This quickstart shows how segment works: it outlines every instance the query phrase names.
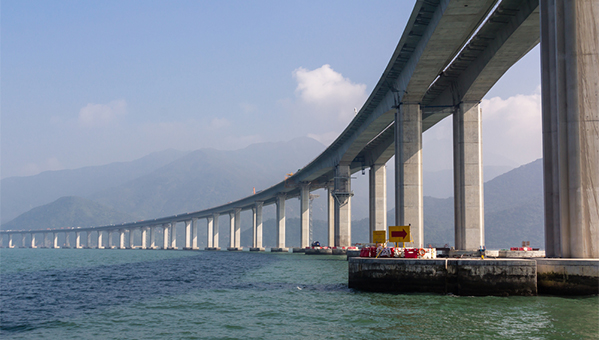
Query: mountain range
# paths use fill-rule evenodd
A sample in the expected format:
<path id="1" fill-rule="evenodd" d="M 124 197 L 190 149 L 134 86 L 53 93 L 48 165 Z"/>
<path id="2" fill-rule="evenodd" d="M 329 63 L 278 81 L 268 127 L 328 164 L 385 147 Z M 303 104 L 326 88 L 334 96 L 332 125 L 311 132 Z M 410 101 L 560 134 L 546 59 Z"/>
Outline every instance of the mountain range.
<path id="1" fill-rule="evenodd" d="M 323 145 L 311 138 L 299 138 L 288 142 L 254 144 L 241 150 L 227 151 L 204 149 L 188 152 L 168 150 L 151 154 L 135 161 L 71 170 L 51 171 L 28 177 L 14 177 L 3 179 L 1 197 L 2 229 L 7 230 L 52 228 L 56 227 L 105 225 L 159 217 L 200 210 L 251 195 L 254 189 L 258 191 L 268 187 L 283 179 L 287 173 L 293 172 L 307 164 L 324 149 Z M 507 168 L 485 167 L 484 173 L 487 180 L 484 186 L 486 246 L 498 248 L 519 245 L 525 239 L 535 246 L 543 247 L 543 212 L 541 159 L 507 172 Z M 425 242 L 438 245 L 453 244 L 453 197 L 439 198 L 452 193 L 452 170 L 424 172 L 424 192 L 437 197 L 424 196 Z M 352 242 L 365 242 L 368 238 L 368 181 L 358 173 L 353 183 L 354 197 L 352 201 Z M 313 238 L 326 242 L 326 193 L 321 190 L 313 192 L 321 196 L 313 201 Z M 298 201 L 291 199 L 286 204 L 289 244 L 296 244 L 299 238 Z M 265 246 L 270 242 L 268 230 L 276 225 L 269 215 L 271 207 L 265 207 Z M 242 244 L 246 238 L 250 243 L 249 214 L 242 213 Z M 228 228 L 221 227 L 222 242 L 228 241 Z M 393 196 L 393 181 L 388 180 L 388 197 Z M 393 224 L 395 213 L 391 209 L 388 213 L 388 224 Z M 394 203 L 388 199 L 388 207 Z"/>

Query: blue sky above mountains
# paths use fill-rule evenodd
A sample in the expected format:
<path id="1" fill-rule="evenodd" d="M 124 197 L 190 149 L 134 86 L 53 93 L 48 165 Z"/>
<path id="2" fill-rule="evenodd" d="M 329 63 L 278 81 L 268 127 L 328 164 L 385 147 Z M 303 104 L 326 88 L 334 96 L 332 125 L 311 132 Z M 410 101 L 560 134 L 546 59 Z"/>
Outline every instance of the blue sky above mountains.
<path id="1" fill-rule="evenodd" d="M 169 148 L 192 150 L 201 148 L 238 149 L 256 142 L 288 140 L 301 136 L 310 136 L 327 145 L 341 132 L 371 92 L 392 55 L 414 5 L 414 1 L 251 1 L 24 1 L 6 0 L 2 2 L 1 21 L 2 42 L 1 55 L 1 177 L 33 175 L 46 170 L 68 169 L 135 159 L 152 152 Z M 520 165 L 541 157 L 539 50 L 535 48 L 505 75 L 483 101 L 484 161 L 487 165 Z M 451 167 L 451 122 L 445 121 L 424 134 L 424 168 L 433 171 Z"/>

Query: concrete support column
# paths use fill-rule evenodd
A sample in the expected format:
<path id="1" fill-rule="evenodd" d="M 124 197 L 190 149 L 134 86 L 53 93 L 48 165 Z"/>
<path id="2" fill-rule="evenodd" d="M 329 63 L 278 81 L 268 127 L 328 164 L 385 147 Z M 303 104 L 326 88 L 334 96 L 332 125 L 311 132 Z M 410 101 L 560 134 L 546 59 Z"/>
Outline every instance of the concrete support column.
<path id="1" fill-rule="evenodd" d="M 285 195 L 278 195 L 276 203 L 276 236 L 277 248 L 285 248 L 285 233 L 286 229 L 285 208 Z"/>
<path id="2" fill-rule="evenodd" d="M 103 232 L 99 230 L 98 232 L 97 241 L 97 249 L 104 249 L 103 242 Z"/>
<path id="3" fill-rule="evenodd" d="M 184 249 L 191 249 L 191 240 L 192 234 L 191 229 L 192 221 L 190 220 L 186 220 L 188 221 L 184 221 L 185 227 L 185 232 Z"/>
<path id="4" fill-rule="evenodd" d="M 192 237 L 191 248 L 195 250 L 199 249 L 198 244 L 198 220 L 199 219 L 195 218 L 193 219 L 192 220 Z"/>
<path id="5" fill-rule="evenodd" d="M 169 240 L 170 242 L 169 235 L 169 224 L 163 224 L 162 229 L 163 227 L 163 245 L 162 249 L 165 250 L 169 248 Z"/>
<path id="6" fill-rule="evenodd" d="M 31 235 L 31 248 L 36 248 L 36 235 L 37 234 L 33 233 Z"/>
<path id="7" fill-rule="evenodd" d="M 147 237 L 148 227 L 142 227 L 141 230 L 141 249 L 147 249 Z"/>
<path id="8" fill-rule="evenodd" d="M 150 229 L 150 249 L 156 249 L 156 226 L 151 226 Z"/>
<path id="9" fill-rule="evenodd" d="M 214 214 L 213 219 L 213 246 L 214 248 L 219 249 L 219 214 Z"/>
<path id="10" fill-rule="evenodd" d="M 212 216 L 208 217 L 207 218 L 207 248 L 211 248 L 215 247 L 213 241 L 213 230 L 214 226 L 213 222 L 215 218 Z"/>
<path id="11" fill-rule="evenodd" d="M 92 232 L 88 230 L 86 233 L 86 248 L 91 248 L 92 242 L 91 233 Z"/>
<path id="12" fill-rule="evenodd" d="M 119 249 L 126 249 L 125 244 L 125 231 L 124 229 L 120 229 L 119 232 Z"/>
<path id="13" fill-rule="evenodd" d="M 419 103 L 402 103 L 396 113 L 395 122 L 395 179 L 396 183 L 395 201 L 396 225 L 411 225 L 411 234 L 413 241 L 407 246 L 423 248 L 423 199 L 422 176 L 422 117 Z"/>
<path id="14" fill-rule="evenodd" d="M 253 217 L 253 247 L 259 249 L 263 248 L 263 219 L 262 215 L 263 209 L 263 202 L 256 202 L 253 212 L 254 212 Z"/>
<path id="15" fill-rule="evenodd" d="M 310 197 L 310 183 L 302 183 L 300 186 L 300 197 L 301 205 L 300 203 L 301 225 L 301 242 L 300 247 L 305 248 L 310 246 Z"/>
<path id="16" fill-rule="evenodd" d="M 58 241 L 58 233 L 54 232 L 52 233 L 53 237 L 52 248 L 56 249 L 59 248 Z"/>
<path id="17" fill-rule="evenodd" d="M 329 185 L 327 189 L 327 193 L 328 199 L 327 198 L 328 220 L 328 243 L 329 247 L 335 247 L 335 198 L 333 194 L 334 190 L 333 185 Z"/>
<path id="18" fill-rule="evenodd" d="M 173 222 L 171 223 L 170 232 L 170 248 L 173 249 L 177 249 L 176 239 L 177 233 L 176 235 L 176 230 L 177 222 Z"/>
<path id="19" fill-rule="evenodd" d="M 109 249 L 113 249 L 114 244 L 113 243 L 113 230 L 108 230 L 107 233 L 108 243 L 108 247 Z"/>
<path id="20" fill-rule="evenodd" d="M 14 248 L 13 239 L 13 234 L 9 234 L 9 242 L 8 247 L 10 248 Z"/>
<path id="21" fill-rule="evenodd" d="M 67 248 L 71 248 L 70 239 L 70 237 L 72 233 L 70 232 L 65 232 L 65 247 Z"/>
<path id="22" fill-rule="evenodd" d="M 130 249 L 134 249 L 134 233 L 136 229 L 137 228 L 130 228 L 129 231 L 129 244 L 128 248 Z"/>
<path id="23" fill-rule="evenodd" d="M 334 221 L 335 225 L 334 236 L 334 243 L 336 247 L 347 247 L 351 245 L 351 201 L 352 193 L 351 188 L 350 169 L 349 165 L 339 164 L 336 168 L 336 176 L 334 182 L 334 190 L 333 195 L 335 199 L 334 202 Z"/>
<path id="24" fill-rule="evenodd" d="M 483 180 L 481 112 L 479 102 L 462 102 L 453 115 L 454 178 L 455 246 L 456 250 L 476 250 L 485 245 L 484 230 L 484 209 Z"/>
<path id="25" fill-rule="evenodd" d="M 599 73 L 598 58 L 598 32 L 599 5 L 597 0 L 570 1 L 566 0 L 540 1 L 541 37 L 542 101 L 543 150 L 544 162 L 545 245 L 547 257 L 580 258 L 599 258 L 599 223 L 598 200 L 599 159 L 598 134 L 598 77 Z"/>
<path id="26" fill-rule="evenodd" d="M 76 234 L 76 240 L 75 245 L 76 249 L 80 249 L 81 247 L 81 236 L 79 231 L 77 231 Z"/>
<path id="27" fill-rule="evenodd" d="M 22 236 L 21 243 L 21 248 L 26 248 L 26 236 L 28 235 L 24 233 L 20 235 Z"/>
<path id="28" fill-rule="evenodd" d="M 241 249 L 241 209 L 237 208 L 239 209 L 235 209 L 235 218 L 234 223 L 235 221 L 234 228 L 235 236 L 234 241 L 235 239 L 235 245 L 234 245 L 236 248 Z"/>
<path id="29" fill-rule="evenodd" d="M 369 243 L 373 243 L 373 231 L 387 231 L 387 201 L 386 178 L 386 164 L 375 164 L 371 166 L 369 173 Z"/>
<path id="30" fill-rule="evenodd" d="M 236 220 L 234 211 L 230 212 L 229 211 L 230 230 L 230 237 L 229 248 L 234 248 L 235 246 L 235 220 Z"/>

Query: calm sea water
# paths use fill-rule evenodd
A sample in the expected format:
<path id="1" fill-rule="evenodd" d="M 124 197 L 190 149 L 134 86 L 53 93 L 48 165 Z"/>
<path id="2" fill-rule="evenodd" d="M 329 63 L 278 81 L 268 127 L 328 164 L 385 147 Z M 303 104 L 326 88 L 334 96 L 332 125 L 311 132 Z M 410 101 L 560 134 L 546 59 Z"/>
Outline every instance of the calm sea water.
<path id="1" fill-rule="evenodd" d="M 347 288 L 347 263 L 343 256 L 310 256 L 299 254 L 281 254 L 237 252 L 65 249 L 1 249 L 0 254 L 1 303 L 0 312 L 0 338 L 5 339 L 303 339 L 373 339 L 377 338 L 412 339 L 468 338 L 499 339 L 599 339 L 599 296 L 582 298 L 546 297 L 463 297 L 429 294 L 397 295 L 359 292 Z"/>

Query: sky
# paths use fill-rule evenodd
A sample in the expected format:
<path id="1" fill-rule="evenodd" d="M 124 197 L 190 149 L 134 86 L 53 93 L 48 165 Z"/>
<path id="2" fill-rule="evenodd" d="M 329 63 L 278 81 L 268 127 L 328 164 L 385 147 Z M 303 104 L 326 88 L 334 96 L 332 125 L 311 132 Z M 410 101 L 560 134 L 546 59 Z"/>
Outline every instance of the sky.
<path id="1" fill-rule="evenodd" d="M 53 1 L 3 0 L 1 10 L 1 62 L 0 177 L 31 176 L 47 170 L 69 169 L 133 160 L 163 149 L 194 150 L 202 148 L 239 149 L 254 143 L 284 141 L 307 135 L 328 146 L 351 120 L 374 88 L 398 43 L 415 1 L 181 1 L 110 1 Z M 495 85 L 482 102 L 484 165 L 517 166 L 541 158 L 541 124 L 539 48 L 535 47 Z M 446 119 L 422 135 L 424 171 L 452 169 L 451 121 Z"/>

